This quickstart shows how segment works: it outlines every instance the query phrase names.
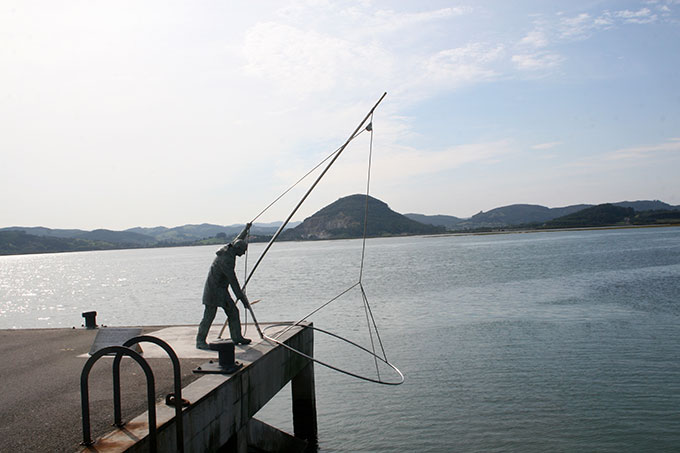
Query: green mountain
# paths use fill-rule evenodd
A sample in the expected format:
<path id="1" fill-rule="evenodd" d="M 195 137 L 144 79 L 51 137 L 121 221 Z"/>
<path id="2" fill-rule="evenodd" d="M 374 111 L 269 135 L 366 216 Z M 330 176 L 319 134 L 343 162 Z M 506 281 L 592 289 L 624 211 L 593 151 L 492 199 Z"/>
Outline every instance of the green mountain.
<path id="1" fill-rule="evenodd" d="M 473 216 L 470 220 L 472 224 L 476 224 L 482 226 L 503 226 L 524 224 L 531 223 L 542 223 L 555 218 L 573 213 L 584 209 L 588 205 L 576 205 L 560 208 L 549 208 L 539 205 L 517 204 L 498 208 L 489 211 L 485 213 L 481 212 Z"/>
<path id="2" fill-rule="evenodd" d="M 0 255 L 30 254 L 39 253 L 50 253 L 74 251 L 104 250 L 108 249 L 121 248 L 118 246 L 107 242 L 81 239 L 68 238 L 49 236 L 38 236 L 15 230 L 4 230 L 0 232 Z"/>
<path id="3" fill-rule="evenodd" d="M 611 204 L 603 204 L 584 209 L 574 213 L 554 219 L 545 223 L 545 227 L 550 228 L 590 227 L 619 225 L 624 224 L 629 224 L 635 214 L 635 210 L 631 207 L 616 206 Z"/>
<path id="4" fill-rule="evenodd" d="M 588 208 L 569 215 L 554 219 L 544 224 L 545 228 L 562 228 L 624 225 L 631 224 L 635 225 L 680 224 L 680 210 L 676 207 L 659 202 L 622 202 L 614 204 L 604 204 Z M 637 206 L 641 208 L 650 207 L 662 207 L 665 205 L 672 209 L 643 210 L 639 211 L 631 206 Z"/>
<path id="5" fill-rule="evenodd" d="M 125 231 L 152 236 L 157 242 L 172 243 L 185 243 L 210 237 L 214 237 L 219 233 L 224 233 L 228 235 L 237 235 L 240 231 L 239 227 L 228 227 L 204 223 L 202 224 L 189 224 L 172 228 L 162 227 L 147 228 L 139 227 L 129 229 Z"/>
<path id="6" fill-rule="evenodd" d="M 631 223 L 638 225 L 671 224 L 680 225 L 680 209 L 675 209 L 673 210 L 651 210 L 638 213 L 631 219 Z"/>
<path id="7" fill-rule="evenodd" d="M 629 207 L 633 208 L 637 212 L 657 210 L 656 211 L 676 210 L 680 210 L 680 206 L 673 206 L 661 201 L 657 200 L 641 200 L 639 201 L 627 201 L 612 203 L 613 205 L 623 207 Z"/>
<path id="8" fill-rule="evenodd" d="M 357 194 L 342 198 L 320 210 L 293 229 L 285 231 L 281 236 L 281 240 L 310 240 L 352 238 L 363 237 L 364 231 L 364 222 L 367 201 L 366 196 Z M 386 203 L 372 197 L 368 197 L 368 207 L 367 236 L 372 237 L 407 235 L 433 234 L 445 232 L 445 228 L 419 223 L 391 210 Z"/>
<path id="9" fill-rule="evenodd" d="M 627 201 L 596 206 L 586 205 L 576 205 L 559 208 L 549 208 L 538 205 L 519 204 L 501 207 L 464 219 L 446 215 L 432 216 L 417 214 L 402 215 L 393 211 L 382 201 L 369 197 L 368 237 L 441 233 L 450 230 L 490 229 L 511 227 L 530 228 L 562 228 L 632 224 L 637 225 L 680 224 L 680 206 L 673 206 L 657 200 L 649 201 Z M 53 229 L 42 227 L 14 227 L 0 228 L 0 255 L 167 246 L 181 245 L 222 244 L 230 240 L 242 230 L 244 224 L 224 226 L 203 223 L 199 225 L 185 225 L 172 228 L 163 227 L 145 228 L 139 227 L 121 231 L 100 229 L 92 231 L 73 229 Z M 301 223 L 291 222 L 281 236 L 282 240 L 328 239 L 362 237 L 366 202 L 366 195 L 352 195 L 341 199 L 322 209 Z M 254 224 L 251 230 L 251 241 L 267 241 L 279 228 L 281 221 L 265 224 Z"/>
<path id="10" fill-rule="evenodd" d="M 593 207 L 593 205 L 585 204 L 572 205 L 564 207 L 550 208 L 541 205 L 521 204 L 514 204 L 493 209 L 486 212 L 481 212 L 467 219 L 463 219 L 451 216 L 445 216 L 439 215 L 431 216 L 419 214 L 405 214 L 411 219 L 427 224 L 444 226 L 449 230 L 458 230 L 485 229 L 502 228 L 516 226 L 536 226 L 564 216 L 578 212 L 584 209 Z M 610 204 L 614 206 L 632 208 L 637 212 L 650 211 L 648 210 L 667 211 L 680 210 L 680 206 L 673 206 L 658 200 L 643 200 L 641 201 L 625 201 Z"/>
<path id="11" fill-rule="evenodd" d="M 42 227 L 22 227 L 14 226 L 12 227 L 0 228 L 0 231 L 22 231 L 30 235 L 61 238 L 73 238 L 86 233 L 88 231 L 77 229 L 53 229 Z"/>
<path id="12" fill-rule="evenodd" d="M 81 239 L 93 241 L 100 241 L 115 244 L 137 246 L 146 246 L 156 244 L 156 239 L 150 236 L 128 231 L 115 231 L 104 229 L 99 229 L 88 232 L 84 232 L 73 237 L 76 239 Z"/>
<path id="13" fill-rule="evenodd" d="M 243 224 L 237 224 L 226 226 L 205 223 L 201 224 L 189 224 L 172 228 L 162 227 L 155 227 L 151 228 L 137 227 L 126 230 L 127 231 L 147 235 L 152 237 L 159 242 L 169 244 L 185 243 L 202 240 L 208 238 L 213 238 L 222 232 L 229 240 L 238 235 L 245 225 Z M 270 223 L 257 223 L 253 225 L 250 232 L 252 236 L 272 236 L 278 229 L 282 222 L 274 222 Z M 293 227 L 299 224 L 299 222 L 292 222 L 288 227 Z"/>
<path id="14" fill-rule="evenodd" d="M 449 230 L 465 230 L 483 228 L 500 228 L 517 225 L 543 223 L 549 220 L 578 211 L 591 205 L 576 205 L 558 208 L 549 208 L 541 205 L 521 204 L 515 204 L 507 206 L 496 208 L 486 212 L 481 212 L 467 219 L 441 215 L 429 216 L 417 214 L 406 214 L 407 217 L 422 223 L 444 226 Z"/>

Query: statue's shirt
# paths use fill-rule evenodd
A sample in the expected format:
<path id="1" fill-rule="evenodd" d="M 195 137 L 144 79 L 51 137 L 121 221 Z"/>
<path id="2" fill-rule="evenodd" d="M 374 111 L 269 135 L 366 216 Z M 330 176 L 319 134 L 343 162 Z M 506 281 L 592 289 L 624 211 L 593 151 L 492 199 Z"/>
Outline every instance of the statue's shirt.
<path id="1" fill-rule="evenodd" d="M 225 307 L 228 300 L 233 301 L 227 287 L 231 286 L 233 292 L 237 299 L 245 298 L 243 294 L 235 273 L 235 256 L 233 250 L 224 248 L 219 250 L 210 268 L 204 288 L 203 299 L 203 305 Z"/>

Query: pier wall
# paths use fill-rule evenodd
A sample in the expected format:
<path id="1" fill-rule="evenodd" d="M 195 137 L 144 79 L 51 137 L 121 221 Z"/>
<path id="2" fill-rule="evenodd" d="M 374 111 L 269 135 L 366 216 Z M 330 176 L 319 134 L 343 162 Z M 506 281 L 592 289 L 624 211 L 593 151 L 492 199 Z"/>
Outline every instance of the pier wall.
<path id="1" fill-rule="evenodd" d="M 190 401 L 191 405 L 183 410 L 185 452 L 247 451 L 249 430 L 252 444 L 254 436 L 271 430 L 256 420 L 249 426 L 253 416 L 288 383 L 292 381 L 294 430 L 297 437 L 316 444 L 316 413 L 315 404 L 313 362 L 279 345 L 264 340 L 249 347 L 236 358 L 245 365 L 232 375 L 206 374 L 182 389 L 182 397 Z M 148 414 L 144 413 L 127 423 L 122 429 L 118 429 L 100 439 L 91 447 L 86 448 L 82 451 L 109 451 L 148 452 Z M 158 452 L 176 451 L 175 410 L 162 402 L 156 405 Z M 313 328 L 296 327 L 285 333 L 279 340 L 308 355 L 313 356 Z"/>

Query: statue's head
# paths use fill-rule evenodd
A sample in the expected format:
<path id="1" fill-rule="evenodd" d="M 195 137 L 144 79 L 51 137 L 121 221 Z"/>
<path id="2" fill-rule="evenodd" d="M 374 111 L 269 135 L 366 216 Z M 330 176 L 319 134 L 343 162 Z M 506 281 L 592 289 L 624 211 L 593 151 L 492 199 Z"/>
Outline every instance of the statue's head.
<path id="1" fill-rule="evenodd" d="M 247 242 L 241 239 L 237 239 L 231 244 L 233 248 L 236 255 L 239 256 L 243 255 L 246 252 L 247 248 Z"/>

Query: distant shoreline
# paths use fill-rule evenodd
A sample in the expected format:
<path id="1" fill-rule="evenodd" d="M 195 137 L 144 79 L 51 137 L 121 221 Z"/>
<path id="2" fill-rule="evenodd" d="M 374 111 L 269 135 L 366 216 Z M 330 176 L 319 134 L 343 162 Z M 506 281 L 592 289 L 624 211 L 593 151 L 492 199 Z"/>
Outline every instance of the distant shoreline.
<path id="1" fill-rule="evenodd" d="M 680 227 L 680 224 L 652 224 L 648 225 L 622 225 L 602 226 L 563 228 L 547 228 L 525 229 L 505 229 L 490 231 L 467 232 L 461 231 L 433 235 L 429 235 L 426 237 L 439 236 L 458 236 L 481 235 L 515 234 L 527 233 L 546 232 L 584 231 L 599 230 L 633 229 L 646 228 L 657 228 Z"/>
<path id="2" fill-rule="evenodd" d="M 380 236 L 370 237 L 367 239 L 395 238 L 404 237 L 428 237 L 475 236 L 510 234 L 518 234 L 552 232 L 585 231 L 610 230 L 620 230 L 650 228 L 665 228 L 680 227 L 680 223 L 678 224 L 623 225 L 563 228 L 540 228 L 532 229 L 528 228 L 518 229 L 503 229 L 488 231 L 455 231 L 444 233 L 422 235 L 424 234 Z M 71 250 L 29 252 L 8 254 L 0 252 L 0 256 L 15 256 L 81 252 L 100 251 L 123 250 L 192 247 L 214 245 L 223 245 L 229 242 L 206 242 L 205 240 L 194 243 L 154 245 L 152 246 L 128 246 Z M 312 242 L 357 239 L 362 239 L 359 237 L 352 238 L 340 238 L 296 240 L 288 240 L 282 239 L 281 242 Z M 255 242 L 269 242 L 260 240 Z"/>

